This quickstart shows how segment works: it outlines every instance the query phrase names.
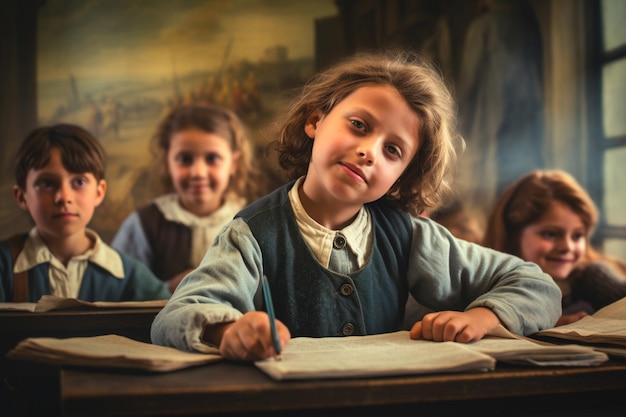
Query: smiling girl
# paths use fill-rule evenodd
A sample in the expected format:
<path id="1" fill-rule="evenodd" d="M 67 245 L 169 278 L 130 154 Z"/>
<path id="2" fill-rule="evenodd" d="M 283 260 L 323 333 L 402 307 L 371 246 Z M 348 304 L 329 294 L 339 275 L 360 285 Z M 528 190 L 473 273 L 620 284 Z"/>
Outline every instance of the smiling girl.
<path id="1" fill-rule="evenodd" d="M 480 339 L 501 323 L 513 332 L 529 334 L 554 325 L 560 312 L 560 292 L 552 280 L 537 267 L 511 256 L 454 238 L 445 227 L 419 215 L 426 208 L 438 205 L 442 195 L 452 186 L 448 181 L 455 160 L 454 103 L 442 79 L 429 63 L 409 52 L 354 55 L 312 78 L 286 112 L 273 147 L 290 181 L 242 210 L 219 234 L 198 268 L 189 274 L 154 321 L 151 332 L 153 343 L 202 352 L 216 346 L 225 358 L 250 361 L 276 356 L 267 313 L 258 294 L 262 277 L 266 275 L 273 294 L 279 340 L 283 348 L 293 336 L 323 337 L 376 334 L 401 330 L 409 292 L 421 304 L 435 311 L 413 325 L 410 334 L 413 339 L 466 342 Z"/>
<path id="2" fill-rule="evenodd" d="M 231 110 L 215 105 L 188 104 L 173 108 L 161 121 L 153 138 L 152 144 L 162 169 L 162 184 L 166 192 L 132 213 L 126 218 L 110 244 L 115 248 L 147 265 L 161 279 L 166 282 L 172 293 L 184 276 L 199 264 L 211 242 L 218 232 L 250 199 L 254 199 L 262 188 L 252 162 L 251 147 L 244 123 Z"/>
<path id="3" fill-rule="evenodd" d="M 591 198 L 572 176 L 560 170 L 536 170 L 527 174 L 508 187 L 501 195 L 489 216 L 484 242 L 486 246 L 512 254 L 538 265 L 555 280 L 562 292 L 562 315 L 556 325 L 568 324 L 588 315 L 605 306 L 626 296 L 626 262 L 601 254 L 590 246 L 590 239 L 598 220 L 597 210 Z"/>

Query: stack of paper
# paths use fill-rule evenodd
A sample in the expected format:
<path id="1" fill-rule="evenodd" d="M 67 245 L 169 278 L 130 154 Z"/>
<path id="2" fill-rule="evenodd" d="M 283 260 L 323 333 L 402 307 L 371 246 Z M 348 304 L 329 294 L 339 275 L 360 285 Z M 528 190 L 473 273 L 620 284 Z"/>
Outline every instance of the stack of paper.
<path id="1" fill-rule="evenodd" d="M 564 345 L 555 345 L 543 343 L 512 334 L 500 326 L 483 339 L 472 343 L 438 342 L 411 339 L 408 331 L 365 336 L 312 338 L 298 337 L 291 340 L 285 347 L 279 359 L 271 359 L 254 362 L 258 368 L 276 380 L 322 378 L 371 377 L 379 376 L 460 372 L 484 372 L 494 370 L 497 361 L 536 366 L 593 366 L 601 364 L 608 360 L 607 354 L 590 347 L 572 344 Z M 7 357 L 67 365 L 77 365 L 93 367 L 111 367 L 136 368 L 152 371 L 167 371 L 214 362 L 221 359 L 217 348 L 211 353 L 190 353 L 171 348 L 136 341 L 117 335 L 61 339 L 53 338 L 29 338 L 22 341 L 9 353 Z"/>
<path id="2" fill-rule="evenodd" d="M 607 355 L 591 348 L 574 345 L 561 346 L 540 344 L 529 339 L 514 336 L 500 326 L 492 335 L 472 343 L 437 342 L 411 339 L 408 331 L 366 336 L 315 338 L 294 338 L 288 343 L 279 360 L 271 359 L 255 362 L 256 366 L 276 380 L 318 378 L 366 377 L 391 375 L 483 371 L 494 370 L 496 361 L 537 366 L 596 366 L 608 360 Z"/>
<path id="3" fill-rule="evenodd" d="M 544 340 L 565 340 L 581 343 L 587 346 L 591 346 L 600 351 L 605 352 L 612 356 L 626 358 L 626 298 L 622 299 L 599 310 L 591 316 L 588 316 L 574 323 L 540 331 L 534 335 Z"/>
<path id="4" fill-rule="evenodd" d="M 50 295 L 43 295 L 37 303 L 31 303 L 23 302 L 19 303 L 13 302 L 0 302 L 0 310 L 14 310 L 36 312 L 45 312 L 55 310 L 66 310 L 104 308 L 145 308 L 164 307 L 168 300 L 134 301 L 110 302 L 106 301 L 90 302 L 81 300 L 74 298 L 68 298 Z"/>
<path id="5" fill-rule="evenodd" d="M 102 336 L 68 338 L 64 339 L 52 338 L 29 338 L 22 341 L 6 355 L 10 358 L 32 360 L 46 363 L 95 367 L 136 368 L 150 371 L 164 372 L 213 362 L 223 359 L 219 354 L 212 354 L 184 352 L 176 349 L 141 342 L 118 335 L 106 335 Z"/>
<path id="6" fill-rule="evenodd" d="M 407 331 L 365 336 L 313 338 L 303 337 L 294 338 L 287 344 L 279 359 L 272 359 L 255 362 L 257 367 L 275 379 L 280 380 L 287 379 L 365 377 L 412 374 L 442 373 L 476 371 L 482 372 L 494 370 L 496 361 L 493 357 L 469 348 L 464 344 L 449 342 L 442 343 L 420 340 L 411 340 Z"/>

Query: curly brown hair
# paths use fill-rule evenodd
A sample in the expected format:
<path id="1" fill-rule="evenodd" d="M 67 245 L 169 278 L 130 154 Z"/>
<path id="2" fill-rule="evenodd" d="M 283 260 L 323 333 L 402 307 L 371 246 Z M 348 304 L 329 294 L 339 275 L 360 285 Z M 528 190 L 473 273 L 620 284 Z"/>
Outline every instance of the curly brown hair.
<path id="1" fill-rule="evenodd" d="M 267 151 L 277 151 L 279 165 L 285 172 L 287 181 L 306 175 L 312 152 L 312 142 L 305 133 L 304 128 L 307 118 L 316 110 L 326 115 L 342 100 L 357 89 L 366 85 L 382 85 L 394 87 L 420 119 L 422 129 L 418 132 L 420 146 L 415 156 L 405 171 L 387 193 L 387 197 L 396 207 L 413 215 L 419 215 L 426 209 L 437 207 L 452 189 L 452 182 L 457 155 L 457 145 L 463 141 L 455 132 L 456 116 L 454 101 L 440 72 L 428 61 L 415 51 L 407 50 L 362 51 L 339 61 L 334 65 L 312 77 L 292 100 L 285 117 L 275 125 L 277 139 L 268 142 Z"/>
<path id="2" fill-rule="evenodd" d="M 183 130 L 194 128 L 210 133 L 214 133 L 228 140 L 233 152 L 241 152 L 236 173 L 232 176 L 227 190 L 252 201 L 264 192 L 259 184 L 260 174 L 252 159 L 252 150 L 251 143 L 246 127 L 241 119 L 233 112 L 221 106 L 209 104 L 186 104 L 173 107 L 160 122 L 156 131 L 152 138 L 151 147 L 152 152 L 155 156 L 155 162 L 164 192 L 172 192 L 174 188 L 167 166 L 167 154 L 174 134 Z"/>
<path id="3" fill-rule="evenodd" d="M 539 221 L 553 203 L 560 202 L 566 205 L 579 216 L 586 230 L 587 244 L 598 222 L 598 214 L 597 209 L 592 199 L 583 187 L 578 183 L 574 177 L 562 170 L 533 170 L 518 179 L 504 190 L 489 214 L 486 231 L 483 242 L 485 246 L 515 255 L 520 256 L 520 241 L 522 231 L 528 226 Z"/>

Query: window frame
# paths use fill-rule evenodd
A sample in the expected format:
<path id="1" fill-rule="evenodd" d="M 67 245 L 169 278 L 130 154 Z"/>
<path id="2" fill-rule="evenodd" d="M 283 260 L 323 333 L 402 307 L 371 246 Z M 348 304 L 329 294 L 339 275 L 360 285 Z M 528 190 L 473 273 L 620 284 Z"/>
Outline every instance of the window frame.
<path id="1" fill-rule="evenodd" d="M 615 137 L 607 137 L 604 131 L 602 113 L 602 76 L 604 66 L 622 60 L 626 60 L 626 43 L 605 53 L 603 41 L 602 0 L 588 2 L 588 9 L 586 13 L 589 32 L 587 47 L 589 54 L 589 70 L 587 95 L 588 99 L 589 133 L 590 142 L 589 151 L 589 166 L 588 175 L 589 193 L 597 205 L 600 213 L 600 220 L 592 241 L 595 246 L 602 249 L 606 239 L 617 239 L 626 241 L 626 226 L 611 225 L 607 221 L 604 204 L 605 189 L 604 158 L 607 151 L 626 147 L 626 134 Z"/>

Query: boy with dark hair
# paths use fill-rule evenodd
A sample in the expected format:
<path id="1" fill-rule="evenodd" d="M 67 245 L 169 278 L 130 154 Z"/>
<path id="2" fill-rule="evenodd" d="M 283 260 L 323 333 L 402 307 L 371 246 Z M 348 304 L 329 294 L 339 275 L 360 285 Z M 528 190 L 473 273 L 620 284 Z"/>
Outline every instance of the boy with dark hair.
<path id="1" fill-rule="evenodd" d="M 49 294 L 88 301 L 134 301 L 168 299 L 170 294 L 164 284 L 153 275 L 146 266 L 125 256 L 104 243 L 98 235 L 87 227 L 97 206 L 103 201 L 106 191 L 105 169 L 106 165 L 105 151 L 96 138 L 79 126 L 68 124 L 58 124 L 38 128 L 31 132 L 22 143 L 16 156 L 14 195 L 19 206 L 29 212 L 36 226 L 29 231 L 0 242 L 0 301 L 37 302 L 41 296 Z"/>

